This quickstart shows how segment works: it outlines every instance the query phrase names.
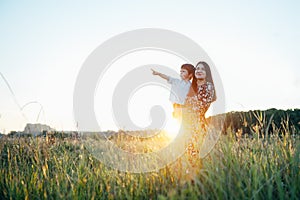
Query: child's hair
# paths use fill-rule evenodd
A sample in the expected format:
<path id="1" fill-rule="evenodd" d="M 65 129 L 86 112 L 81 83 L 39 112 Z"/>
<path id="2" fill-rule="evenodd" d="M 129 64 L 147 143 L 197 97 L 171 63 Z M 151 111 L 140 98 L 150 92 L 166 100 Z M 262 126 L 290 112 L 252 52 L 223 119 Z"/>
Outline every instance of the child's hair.
<path id="1" fill-rule="evenodd" d="M 187 70 L 189 74 L 194 74 L 195 70 L 195 67 L 191 64 L 183 64 L 181 67 L 181 69 L 186 69 Z"/>

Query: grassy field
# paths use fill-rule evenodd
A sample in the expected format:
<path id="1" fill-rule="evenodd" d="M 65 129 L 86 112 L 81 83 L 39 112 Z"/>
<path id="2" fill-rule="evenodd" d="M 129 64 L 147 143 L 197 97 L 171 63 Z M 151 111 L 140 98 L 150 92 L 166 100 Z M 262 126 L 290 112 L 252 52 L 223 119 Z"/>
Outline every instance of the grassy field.
<path id="1" fill-rule="evenodd" d="M 198 165 L 200 169 L 193 182 L 184 180 L 174 172 L 178 165 L 178 161 L 156 172 L 135 174 L 120 172 L 105 166 L 91 155 L 80 141 L 72 139 L 58 139 L 54 142 L 43 138 L 10 138 L 4 137 L 0 139 L 0 199 L 300 199 L 300 139 L 288 130 L 282 130 L 266 137 L 259 137 L 256 133 L 251 138 L 240 136 L 230 133 L 222 136 L 213 150 L 205 159 L 199 161 Z M 146 141 L 139 141 L 140 147 L 146 145 Z M 135 142 L 129 137 L 127 143 Z M 156 140 L 152 145 L 159 144 Z"/>

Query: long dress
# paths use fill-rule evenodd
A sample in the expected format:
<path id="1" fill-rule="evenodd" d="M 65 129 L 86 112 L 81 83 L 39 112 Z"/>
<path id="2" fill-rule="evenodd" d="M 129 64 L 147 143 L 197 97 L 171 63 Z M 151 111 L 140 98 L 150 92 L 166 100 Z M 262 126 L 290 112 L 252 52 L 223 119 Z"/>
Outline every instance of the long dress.
<path id="1" fill-rule="evenodd" d="M 185 110 L 183 114 L 183 120 L 186 125 L 188 134 L 191 134 L 186 147 L 186 151 L 189 163 L 193 167 L 195 167 L 199 161 L 199 154 L 202 142 L 204 137 L 206 133 L 206 128 L 207 124 L 205 118 L 205 114 L 213 100 L 214 94 L 215 96 L 213 84 L 209 82 L 207 82 L 197 87 L 199 88 L 197 92 L 194 96 L 187 96 L 185 103 Z"/>

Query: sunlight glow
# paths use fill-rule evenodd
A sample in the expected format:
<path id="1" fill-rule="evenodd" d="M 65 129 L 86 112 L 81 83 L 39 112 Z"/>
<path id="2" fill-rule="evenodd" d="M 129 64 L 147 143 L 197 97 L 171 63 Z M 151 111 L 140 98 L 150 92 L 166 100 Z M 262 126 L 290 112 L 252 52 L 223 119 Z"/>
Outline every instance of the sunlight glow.
<path id="1" fill-rule="evenodd" d="M 170 138 L 173 139 L 176 137 L 180 129 L 181 125 L 181 120 L 179 119 L 175 119 L 177 118 L 170 117 L 166 124 L 165 129 L 165 130 Z"/>

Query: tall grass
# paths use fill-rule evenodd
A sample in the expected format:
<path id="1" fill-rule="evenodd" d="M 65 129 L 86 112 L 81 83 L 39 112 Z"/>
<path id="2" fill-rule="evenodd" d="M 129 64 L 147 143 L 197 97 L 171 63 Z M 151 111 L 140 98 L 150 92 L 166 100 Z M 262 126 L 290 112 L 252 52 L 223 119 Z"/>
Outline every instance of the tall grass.
<path id="1" fill-rule="evenodd" d="M 193 181 L 184 181 L 174 172 L 179 162 L 174 163 L 156 172 L 136 174 L 120 172 L 104 165 L 92 156 L 79 141 L 69 139 L 57 140 L 54 144 L 43 138 L 0 138 L 0 199 L 300 199 L 300 138 L 287 129 L 282 131 L 277 131 L 265 138 L 259 137 L 254 132 L 253 137 L 240 136 L 236 138 L 231 132 L 226 135 L 222 135 L 219 141 L 211 153 L 199 163 L 200 170 Z"/>

